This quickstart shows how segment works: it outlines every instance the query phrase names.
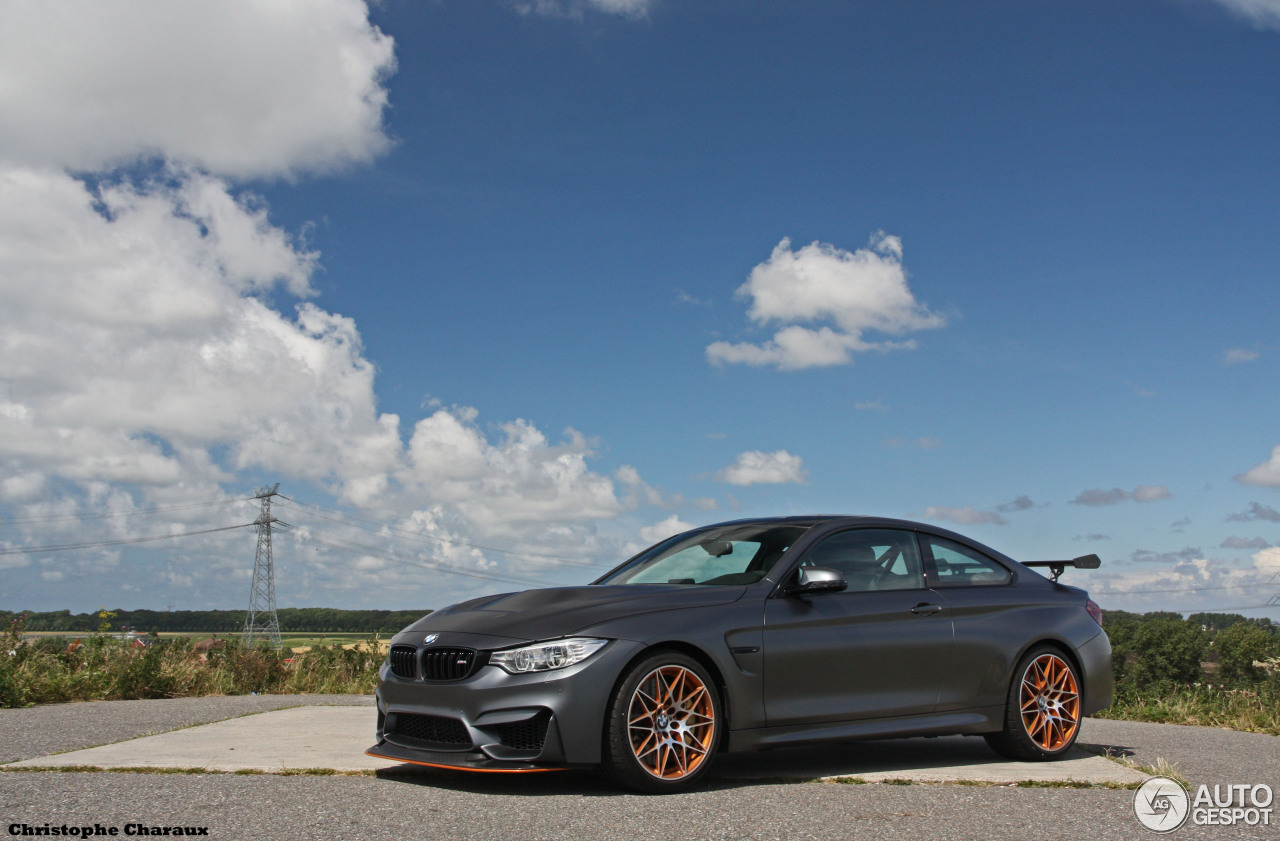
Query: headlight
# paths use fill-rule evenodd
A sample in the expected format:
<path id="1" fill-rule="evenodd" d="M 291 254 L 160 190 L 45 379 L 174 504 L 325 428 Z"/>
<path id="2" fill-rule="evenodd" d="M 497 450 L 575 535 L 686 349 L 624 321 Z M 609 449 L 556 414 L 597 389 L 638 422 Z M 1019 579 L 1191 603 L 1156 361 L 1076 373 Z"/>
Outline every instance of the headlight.
<path id="1" fill-rule="evenodd" d="M 517 674 L 561 669 L 583 661 L 604 646 L 609 640 L 593 638 L 570 638 L 494 652 L 490 656 L 489 663 L 500 667 L 509 673 Z"/>

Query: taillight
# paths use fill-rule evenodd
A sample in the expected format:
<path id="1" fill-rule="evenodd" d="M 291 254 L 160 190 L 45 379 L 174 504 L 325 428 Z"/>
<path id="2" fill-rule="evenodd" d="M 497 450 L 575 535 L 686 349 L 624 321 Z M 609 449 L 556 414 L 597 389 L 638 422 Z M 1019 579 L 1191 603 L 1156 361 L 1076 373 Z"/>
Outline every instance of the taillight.
<path id="1" fill-rule="evenodd" d="M 1099 605 L 1090 598 L 1086 603 L 1086 609 L 1090 616 L 1101 626 L 1103 625 L 1103 619 L 1102 612 Z"/>

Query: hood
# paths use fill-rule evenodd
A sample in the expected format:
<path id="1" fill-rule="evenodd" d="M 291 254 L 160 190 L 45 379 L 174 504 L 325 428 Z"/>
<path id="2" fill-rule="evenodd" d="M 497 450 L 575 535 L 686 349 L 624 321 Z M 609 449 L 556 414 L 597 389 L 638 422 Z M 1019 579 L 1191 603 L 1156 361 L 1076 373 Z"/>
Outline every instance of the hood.
<path id="1" fill-rule="evenodd" d="M 729 603 L 743 597 L 746 587 L 720 586 L 654 585 L 606 585 L 540 589 L 480 598 L 433 612 L 406 630 L 479 634 L 531 640 L 552 639 L 604 622 L 640 614 Z"/>

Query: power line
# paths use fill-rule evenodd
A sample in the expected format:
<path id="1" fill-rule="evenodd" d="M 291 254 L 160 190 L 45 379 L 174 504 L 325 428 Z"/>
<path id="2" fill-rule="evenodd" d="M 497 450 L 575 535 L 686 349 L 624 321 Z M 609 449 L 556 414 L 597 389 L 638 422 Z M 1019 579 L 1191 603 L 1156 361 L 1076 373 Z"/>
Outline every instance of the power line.
<path id="1" fill-rule="evenodd" d="M 0 524 L 8 525 L 105 519 L 117 517 L 147 516 L 164 512 L 193 510 L 237 503 L 246 501 L 240 498 L 187 503 L 168 506 L 159 506 L 73 515 L 36 515 L 24 517 L 0 517 Z"/>
<path id="2" fill-rule="evenodd" d="M 298 541 L 321 547 L 376 557 L 394 564 L 428 569 L 441 572 L 502 583 L 541 587 L 558 586 L 550 582 L 531 578 L 478 571 L 438 562 L 424 561 L 410 561 L 382 549 L 353 542 L 340 538 L 325 539 L 301 533 L 295 528 L 281 529 L 281 534 L 287 534 Z"/>
<path id="3" fill-rule="evenodd" d="M 282 531 L 299 541 L 317 546 L 376 557 L 398 565 L 411 566 L 503 583 L 542 587 L 558 585 L 543 580 L 499 573 L 492 573 L 469 569 L 441 562 L 418 560 L 407 560 L 389 551 L 339 538 L 314 537 L 291 528 Z"/>
<path id="4" fill-rule="evenodd" d="M 249 523 L 183 533 L 117 540 L 45 546 L 29 547 L 0 550 L 0 555 L 28 554 L 127 545 L 189 537 L 244 528 L 256 525 Z"/>
<path id="5" fill-rule="evenodd" d="M 1258 586 L 1254 584 L 1245 584 L 1241 585 L 1232 585 L 1208 587 L 1197 587 L 1154 590 L 1132 590 L 1128 591 L 1114 590 L 1090 590 L 1090 594 L 1101 595 L 1124 595 L 1147 594 L 1162 594 L 1242 589 L 1248 589 Z"/>
<path id="6" fill-rule="evenodd" d="M 466 542 L 454 539 L 441 538 L 409 531 L 373 521 L 360 518 L 320 506 L 301 502 L 284 497 L 287 501 L 303 507 L 337 515 L 333 517 L 316 514 L 310 515 L 332 522 L 350 525 L 370 531 L 384 531 L 399 535 L 409 539 L 440 545 L 446 545 L 491 552 L 534 561 L 541 560 L 555 561 L 565 565 L 602 569 L 610 568 L 610 564 L 578 560 L 550 554 L 529 551 L 505 549 Z"/>

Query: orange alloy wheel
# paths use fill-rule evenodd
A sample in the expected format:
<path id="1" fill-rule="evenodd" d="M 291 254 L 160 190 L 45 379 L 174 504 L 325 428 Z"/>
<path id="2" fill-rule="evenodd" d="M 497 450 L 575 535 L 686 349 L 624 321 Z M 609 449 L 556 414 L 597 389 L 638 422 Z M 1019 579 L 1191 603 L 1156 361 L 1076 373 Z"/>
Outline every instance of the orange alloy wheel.
<path id="1" fill-rule="evenodd" d="M 1056 655 L 1045 653 L 1031 662 L 1024 673 L 1021 686 L 1021 717 L 1028 736 L 1041 748 L 1047 751 L 1059 750 L 1069 743 L 1078 726 L 1080 711 L 1079 688 L 1074 674 L 1066 662 Z"/>
<path id="2" fill-rule="evenodd" d="M 644 769 L 657 778 L 675 780 L 688 776 L 704 762 L 714 742 L 716 726 L 715 713 L 709 689 L 693 671 L 679 665 L 668 665 L 654 670 L 639 683 L 631 698 L 628 713 L 629 742 L 636 758 Z"/>

